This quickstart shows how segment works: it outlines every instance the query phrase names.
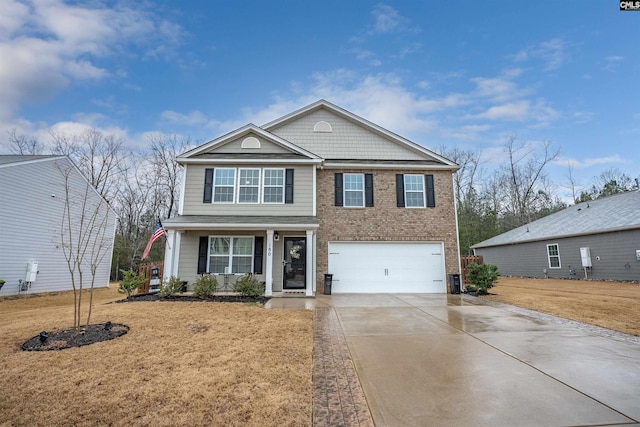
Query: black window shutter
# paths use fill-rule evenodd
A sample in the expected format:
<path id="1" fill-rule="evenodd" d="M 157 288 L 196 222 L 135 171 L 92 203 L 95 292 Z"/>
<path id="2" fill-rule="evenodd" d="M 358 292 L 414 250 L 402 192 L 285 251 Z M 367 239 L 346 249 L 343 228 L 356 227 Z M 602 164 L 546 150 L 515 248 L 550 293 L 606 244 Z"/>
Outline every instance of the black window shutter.
<path id="1" fill-rule="evenodd" d="M 294 169 L 285 169 L 285 204 L 292 204 L 294 199 Z"/>
<path id="2" fill-rule="evenodd" d="M 404 188 L 404 175 L 402 174 L 396 174 L 396 189 L 397 207 L 405 207 Z"/>
<path id="3" fill-rule="evenodd" d="M 198 259 L 197 274 L 203 274 L 207 272 L 207 260 L 208 250 L 209 236 L 201 236 L 199 239 L 199 254 Z"/>
<path id="4" fill-rule="evenodd" d="M 425 174 L 426 188 L 426 202 L 427 202 L 426 206 L 429 207 L 435 207 L 435 197 L 434 178 L 432 174 L 427 174 L 426 176 Z"/>
<path id="5" fill-rule="evenodd" d="M 364 175 L 365 187 L 365 206 L 368 207 L 372 207 L 374 206 L 373 187 L 373 174 L 366 174 Z"/>
<path id="6" fill-rule="evenodd" d="M 203 199 L 203 203 L 211 203 L 212 201 L 213 178 L 214 172 L 214 168 L 206 168 L 205 171 L 204 194 Z"/>
<path id="7" fill-rule="evenodd" d="M 263 270 L 263 253 L 264 237 L 260 236 L 256 236 L 254 239 L 254 274 L 262 274 Z"/>
<path id="8" fill-rule="evenodd" d="M 343 174 L 341 173 L 335 173 L 335 206 L 343 206 Z"/>

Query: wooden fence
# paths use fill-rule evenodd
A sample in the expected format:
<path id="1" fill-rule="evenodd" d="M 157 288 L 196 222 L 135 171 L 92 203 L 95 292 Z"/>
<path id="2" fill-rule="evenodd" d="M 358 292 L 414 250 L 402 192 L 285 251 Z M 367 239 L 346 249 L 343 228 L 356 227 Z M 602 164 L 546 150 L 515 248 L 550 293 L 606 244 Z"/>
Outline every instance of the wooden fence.
<path id="1" fill-rule="evenodd" d="M 138 289 L 138 293 L 145 293 L 149 292 L 151 276 L 151 269 L 155 266 L 157 266 L 159 270 L 159 277 L 162 281 L 163 273 L 163 262 L 154 262 L 148 263 L 140 264 L 139 268 L 139 272 L 145 276 L 145 282 L 143 286 Z"/>
<path id="2" fill-rule="evenodd" d="M 461 257 L 461 262 L 463 282 L 466 283 L 470 283 L 467 279 L 468 269 L 468 265 L 474 263 L 479 264 L 483 264 L 483 257 L 481 256 L 465 256 Z"/>

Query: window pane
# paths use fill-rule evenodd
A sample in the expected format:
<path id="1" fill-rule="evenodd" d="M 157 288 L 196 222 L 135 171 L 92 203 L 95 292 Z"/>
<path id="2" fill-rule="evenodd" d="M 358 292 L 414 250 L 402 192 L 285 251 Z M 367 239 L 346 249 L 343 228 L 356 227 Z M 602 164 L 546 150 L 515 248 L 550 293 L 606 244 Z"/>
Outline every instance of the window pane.
<path id="1" fill-rule="evenodd" d="M 234 256 L 232 260 L 232 273 L 252 273 L 252 258 L 249 256 Z"/>
<path id="2" fill-rule="evenodd" d="M 345 190 L 364 190 L 364 176 L 361 174 L 344 174 L 344 186 Z"/>
<path id="3" fill-rule="evenodd" d="M 557 257 L 550 257 L 550 267 L 560 267 L 560 262 L 559 257 L 555 256 Z"/>
<path id="4" fill-rule="evenodd" d="M 548 246 L 548 252 L 549 256 L 557 256 L 558 254 L 558 246 L 556 245 L 552 245 Z"/>
<path id="5" fill-rule="evenodd" d="M 279 186 L 284 185 L 284 170 L 280 169 L 265 169 L 264 174 L 264 186 Z"/>
<path id="6" fill-rule="evenodd" d="M 216 187 L 214 191 L 214 201 L 217 202 L 233 202 L 233 191 L 234 191 L 233 187 Z"/>
<path id="7" fill-rule="evenodd" d="M 251 256 L 253 251 L 253 238 L 234 238 L 233 255 L 247 255 Z"/>
<path id="8" fill-rule="evenodd" d="M 228 255 L 230 247 L 230 238 L 225 238 L 217 237 L 211 239 L 210 246 L 210 255 Z"/>
<path id="9" fill-rule="evenodd" d="M 421 192 L 407 192 L 405 198 L 405 205 L 408 207 L 424 207 L 424 194 Z"/>
<path id="10" fill-rule="evenodd" d="M 239 190 L 239 194 L 238 203 L 257 203 L 258 201 L 259 191 L 257 187 L 241 187 Z"/>
<path id="11" fill-rule="evenodd" d="M 235 173 L 235 169 L 229 169 L 215 168 L 215 176 L 214 185 L 218 186 L 219 185 L 228 185 L 233 186 L 234 184 Z"/>
<path id="12" fill-rule="evenodd" d="M 220 256 L 212 256 L 210 259 L 210 265 L 209 272 L 216 274 L 225 274 L 225 268 L 228 267 L 229 257 L 227 256 L 222 257 Z"/>
<path id="13" fill-rule="evenodd" d="M 282 187 L 265 187 L 264 192 L 264 203 L 282 203 L 283 199 L 284 191 Z"/>
<path id="14" fill-rule="evenodd" d="M 255 186 L 259 185 L 259 179 L 260 173 L 259 169 L 240 169 L 239 185 Z"/>
<path id="15" fill-rule="evenodd" d="M 420 175 L 405 175 L 405 191 L 424 191 L 424 186 L 423 177 Z"/>
<path id="16" fill-rule="evenodd" d="M 362 191 L 345 191 L 344 206 L 360 207 L 364 206 L 364 196 Z"/>

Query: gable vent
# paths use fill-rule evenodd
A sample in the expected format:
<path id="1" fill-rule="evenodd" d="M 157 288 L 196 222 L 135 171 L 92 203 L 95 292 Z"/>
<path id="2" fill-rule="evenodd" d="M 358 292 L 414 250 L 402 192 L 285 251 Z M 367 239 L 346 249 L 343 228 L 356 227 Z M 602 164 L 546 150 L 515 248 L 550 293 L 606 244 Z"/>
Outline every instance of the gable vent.
<path id="1" fill-rule="evenodd" d="M 261 148 L 261 146 L 260 142 L 257 138 L 253 137 L 247 137 L 242 141 L 241 146 L 242 149 L 257 149 Z"/>
<path id="2" fill-rule="evenodd" d="M 314 126 L 314 132 L 332 132 L 332 128 L 330 124 L 328 122 L 324 121 L 318 121 Z"/>

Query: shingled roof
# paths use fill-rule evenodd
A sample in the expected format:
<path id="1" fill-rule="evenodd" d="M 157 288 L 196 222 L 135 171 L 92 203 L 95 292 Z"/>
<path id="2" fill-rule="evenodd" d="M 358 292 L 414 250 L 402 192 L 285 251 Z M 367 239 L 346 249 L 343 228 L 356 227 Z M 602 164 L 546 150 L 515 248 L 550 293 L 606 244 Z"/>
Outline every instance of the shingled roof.
<path id="1" fill-rule="evenodd" d="M 567 237 L 633 229 L 640 229 L 640 191 L 632 191 L 575 205 L 530 223 L 471 246 L 471 248 L 480 248 Z"/>

